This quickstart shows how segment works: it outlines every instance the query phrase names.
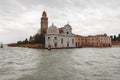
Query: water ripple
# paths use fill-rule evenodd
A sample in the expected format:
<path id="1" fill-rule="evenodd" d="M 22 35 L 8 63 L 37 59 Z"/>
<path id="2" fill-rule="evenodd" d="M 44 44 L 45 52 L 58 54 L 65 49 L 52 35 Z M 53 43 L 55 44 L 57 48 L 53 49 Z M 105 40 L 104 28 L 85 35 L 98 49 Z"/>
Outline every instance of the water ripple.
<path id="1" fill-rule="evenodd" d="M 120 47 L 104 48 L 89 48 L 71 49 L 56 49 L 58 50 L 53 49 L 50 51 L 43 49 L 37 49 L 19 48 L 14 48 L 6 47 L 2 49 L 0 49 L 0 80 L 119 80 L 120 78 L 120 53 Z"/>

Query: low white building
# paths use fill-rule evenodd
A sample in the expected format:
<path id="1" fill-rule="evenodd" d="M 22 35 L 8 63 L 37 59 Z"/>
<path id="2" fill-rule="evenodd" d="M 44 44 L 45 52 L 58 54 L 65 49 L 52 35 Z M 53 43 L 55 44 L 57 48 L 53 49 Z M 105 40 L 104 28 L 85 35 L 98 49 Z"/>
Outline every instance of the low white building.
<path id="1" fill-rule="evenodd" d="M 68 24 L 61 28 L 57 28 L 53 23 L 47 30 L 47 32 L 45 36 L 45 48 L 51 47 L 52 48 L 74 48 L 75 46 L 75 37 L 73 33 L 72 35 L 72 29 L 70 25 Z"/>

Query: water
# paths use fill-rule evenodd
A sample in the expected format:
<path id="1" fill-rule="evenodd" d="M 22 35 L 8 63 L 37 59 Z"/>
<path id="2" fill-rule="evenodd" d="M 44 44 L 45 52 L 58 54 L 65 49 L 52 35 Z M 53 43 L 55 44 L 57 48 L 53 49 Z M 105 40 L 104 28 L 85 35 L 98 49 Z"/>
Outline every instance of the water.
<path id="1" fill-rule="evenodd" d="M 38 49 L 18 48 L 4 47 L 6 48 L 0 49 L 0 80 L 119 80 L 120 78 L 120 47 L 104 48 L 88 48 L 70 49 L 59 49 L 55 50 L 55 49 L 50 51 L 46 50 Z"/>

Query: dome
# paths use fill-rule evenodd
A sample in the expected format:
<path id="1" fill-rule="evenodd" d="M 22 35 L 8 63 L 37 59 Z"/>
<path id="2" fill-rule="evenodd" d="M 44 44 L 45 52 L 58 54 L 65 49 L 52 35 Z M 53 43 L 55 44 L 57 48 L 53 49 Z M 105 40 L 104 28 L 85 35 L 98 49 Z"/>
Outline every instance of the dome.
<path id="1" fill-rule="evenodd" d="M 71 26 L 68 24 L 67 24 L 63 27 L 66 29 L 72 30 Z"/>
<path id="2" fill-rule="evenodd" d="M 59 30 L 56 26 L 55 27 L 53 23 L 48 29 L 47 32 L 47 34 L 59 34 Z"/>

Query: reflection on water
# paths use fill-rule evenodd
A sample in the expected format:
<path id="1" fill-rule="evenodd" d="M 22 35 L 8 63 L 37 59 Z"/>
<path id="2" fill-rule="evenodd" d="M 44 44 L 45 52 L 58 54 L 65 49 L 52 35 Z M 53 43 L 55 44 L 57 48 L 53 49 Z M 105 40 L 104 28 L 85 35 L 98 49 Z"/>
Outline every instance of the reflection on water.
<path id="1" fill-rule="evenodd" d="M 55 50 L 55 49 L 50 51 L 42 49 L 37 49 L 19 48 L 14 48 L 6 47 L 2 49 L 0 49 L 0 80 L 119 80 L 120 78 L 120 47 L 106 48 L 89 48 L 71 49 L 59 49 Z"/>

